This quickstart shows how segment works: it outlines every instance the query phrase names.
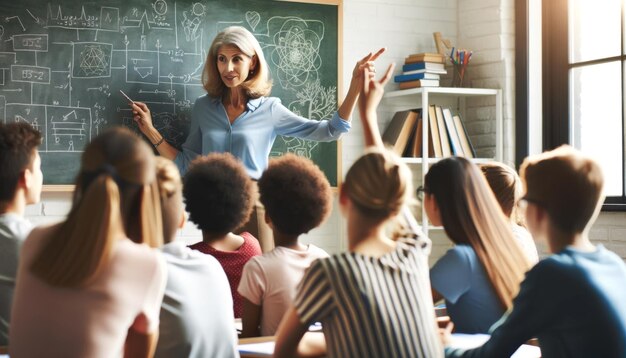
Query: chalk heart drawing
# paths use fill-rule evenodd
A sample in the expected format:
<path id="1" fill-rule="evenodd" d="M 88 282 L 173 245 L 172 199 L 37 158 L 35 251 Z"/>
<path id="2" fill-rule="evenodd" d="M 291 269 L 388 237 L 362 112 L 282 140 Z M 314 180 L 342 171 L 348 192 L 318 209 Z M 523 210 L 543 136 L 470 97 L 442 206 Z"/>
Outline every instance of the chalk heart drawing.
<path id="1" fill-rule="evenodd" d="M 260 21 L 260 15 L 258 12 L 254 11 L 248 11 L 245 13 L 245 17 L 247 22 L 254 32 Z"/>

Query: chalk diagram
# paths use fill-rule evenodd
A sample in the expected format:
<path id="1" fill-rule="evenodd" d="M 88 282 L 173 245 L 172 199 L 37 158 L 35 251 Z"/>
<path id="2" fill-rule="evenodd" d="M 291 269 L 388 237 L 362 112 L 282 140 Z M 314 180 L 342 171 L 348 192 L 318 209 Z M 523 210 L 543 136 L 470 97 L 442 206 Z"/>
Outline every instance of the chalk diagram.
<path id="1" fill-rule="evenodd" d="M 108 6 L 107 1 L 72 4 L 58 3 L 26 6 L 0 17 L 0 120 L 29 122 L 44 134 L 40 152 L 80 153 L 91 139 L 107 127 L 121 124 L 139 133 L 130 109 L 118 95 L 120 88 L 135 100 L 146 102 L 152 111 L 155 127 L 175 146 L 179 146 L 186 140 L 194 100 L 205 92 L 200 83 L 206 54 L 215 30 L 225 23 L 244 25 L 260 39 L 274 79 L 275 88 L 287 94 L 286 105 L 295 113 L 311 119 L 322 120 L 329 118 L 337 108 L 336 87 L 324 87 L 320 81 L 320 72 L 323 64 L 320 50 L 325 34 L 324 24 L 320 20 L 277 16 L 265 18 L 257 11 L 250 9 L 222 23 L 209 20 L 213 10 L 209 2 L 195 1 L 147 0 L 142 6 L 112 2 L 116 6 Z M 319 142 L 279 136 L 271 156 L 291 152 L 310 158 L 314 157 Z"/>
<path id="2" fill-rule="evenodd" d="M 200 2 L 177 3 L 165 0 L 155 0 L 145 4 L 145 8 L 138 7 L 108 6 L 89 3 L 78 5 L 48 3 L 43 6 L 25 8 L 14 14 L 0 17 L 0 112 L 3 121 L 25 121 L 37 127 L 45 136 L 40 152 L 81 152 L 89 141 L 106 127 L 122 123 L 137 132 L 130 108 L 115 95 L 121 88 L 136 100 L 147 102 L 154 114 L 154 122 L 170 143 L 180 146 L 185 139 L 193 100 L 204 92 L 199 81 L 206 53 L 204 44 L 207 6 Z"/>
<path id="3" fill-rule="evenodd" d="M 329 119 L 336 110 L 337 102 L 337 90 L 335 86 L 325 87 L 320 84 L 319 72 L 322 66 L 322 59 L 319 52 L 321 44 L 324 38 L 324 24 L 318 20 L 307 20 L 295 17 L 277 17 L 268 18 L 267 25 L 268 31 L 266 35 L 270 39 L 264 48 L 266 54 L 275 72 L 279 84 L 284 89 L 295 93 L 296 100 L 289 103 L 287 107 L 293 112 L 306 118 L 320 120 Z M 319 146 L 318 142 L 295 138 L 279 137 L 270 155 L 277 156 L 283 153 L 275 148 L 285 148 L 286 152 L 294 153 L 312 159 L 315 149 Z M 251 27 L 255 28 L 260 21 L 260 14 L 253 12 L 247 12 L 245 16 L 246 20 Z"/>

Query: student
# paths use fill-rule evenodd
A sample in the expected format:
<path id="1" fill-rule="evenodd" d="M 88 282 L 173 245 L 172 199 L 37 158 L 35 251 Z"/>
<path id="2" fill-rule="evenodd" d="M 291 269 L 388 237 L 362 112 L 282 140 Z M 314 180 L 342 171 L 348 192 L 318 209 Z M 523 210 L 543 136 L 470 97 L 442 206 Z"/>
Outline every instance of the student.
<path id="1" fill-rule="evenodd" d="M 528 158 L 523 163 L 520 171 L 526 190 L 523 200 L 526 205 L 526 218 L 529 230 L 535 239 L 546 240 L 553 255 L 541 261 L 529 271 L 514 302 L 512 311 L 499 322 L 490 339 L 482 347 L 469 351 L 447 348 L 446 352 L 448 357 L 508 357 L 522 344 L 532 337 L 538 338 L 543 358 L 557 357 L 580 358 L 586 357 L 621 358 L 626 356 L 626 266 L 621 258 L 599 245 L 594 245 L 590 242 L 588 233 L 599 212 L 604 199 L 603 192 L 604 179 L 599 165 L 569 146 L 563 146 L 554 150 Z"/>
<path id="2" fill-rule="evenodd" d="M 20 249 L 24 241 L 32 228 L 32 224 L 24 218 L 25 206 L 39 202 L 42 187 L 43 177 L 40 167 L 41 161 L 37 149 L 41 142 L 41 134 L 29 125 L 25 123 L 12 123 L 5 125 L 0 123 L 0 270 L 0 345 L 8 345 L 10 314 Z"/>
<path id="3" fill-rule="evenodd" d="M 505 164 L 498 162 L 489 162 L 478 165 L 479 166 L 505 215 L 509 220 L 514 235 L 531 264 L 536 264 L 539 260 L 536 246 L 532 237 L 525 227 L 521 225 L 524 221 L 518 209 L 518 203 L 521 197 L 523 189 L 521 184 L 521 180 L 515 170 Z"/>
<path id="4" fill-rule="evenodd" d="M 20 258 L 12 316 L 9 352 L 12 357 L 106 357 L 119 356 L 123 351 L 127 356 L 147 357 L 153 354 L 158 334 L 159 311 L 166 279 L 165 264 L 157 252 L 145 245 L 138 245 L 129 240 L 124 229 L 127 219 L 137 217 L 146 229 L 143 234 L 160 240 L 162 236 L 161 221 L 155 219 L 160 210 L 159 201 L 153 201 L 152 188 L 155 179 L 154 156 L 150 148 L 128 129 L 115 128 L 106 131 L 94 139 L 85 149 L 75 187 L 73 206 L 65 221 L 57 224 L 34 229 L 25 241 Z"/>
<path id="5" fill-rule="evenodd" d="M 519 285 L 530 265 L 521 248 L 514 238 L 508 220 L 503 213 L 479 168 L 463 157 L 451 157 L 439 161 L 430 168 L 424 179 L 424 191 L 423 205 L 430 221 L 436 226 L 443 226 L 448 237 L 456 245 L 442 256 L 431 269 L 430 276 L 434 301 L 445 299 L 447 311 L 455 327 L 457 333 L 487 333 L 489 329 L 511 305 L 512 300 L 519 290 Z"/>
<path id="6" fill-rule="evenodd" d="M 159 336 L 155 357 L 237 357 L 237 336 L 233 318 L 232 300 L 227 278 L 222 268 L 215 258 L 190 249 L 181 242 L 175 240 L 176 230 L 182 226 L 185 220 L 182 199 L 182 185 L 179 171 L 173 162 L 162 157 L 156 157 L 157 179 L 159 185 L 162 211 L 163 215 L 164 245 L 161 250 L 167 264 L 167 282 L 160 315 Z"/>
<path id="7" fill-rule="evenodd" d="M 298 284 L 310 264 L 317 259 L 329 256 L 325 251 L 311 244 L 305 245 L 299 242 L 299 236 L 320 225 L 328 216 L 332 208 L 332 195 L 329 183 L 321 170 L 310 160 L 291 154 L 287 154 L 279 158 L 271 160 L 268 168 L 263 174 L 259 182 L 260 199 L 266 210 L 265 219 L 273 231 L 275 249 L 269 252 L 251 259 L 245 266 L 239 288 L 239 292 L 243 298 L 244 306 L 242 321 L 243 325 L 242 337 L 265 336 L 274 336 L 284 314 L 293 302 Z"/>
<path id="8" fill-rule="evenodd" d="M 288 311 L 279 328 L 274 357 L 292 357 L 310 323 L 321 321 L 329 357 L 442 357 L 443 351 L 438 341 L 433 304 L 428 285 L 428 268 L 427 257 L 431 243 L 424 237 L 405 237 L 394 241 L 387 234 L 385 227 L 392 223 L 403 207 L 410 201 L 413 190 L 410 170 L 395 154 L 383 148 L 376 122 L 376 108 L 382 96 L 384 85 L 390 77 L 394 66 L 390 66 L 382 80 L 370 82 L 367 72 L 359 102 L 367 150 L 351 167 L 340 190 L 339 206 L 347 221 L 349 252 L 317 260 L 307 271 L 298 289 L 294 306 Z"/>
<path id="9" fill-rule="evenodd" d="M 247 174 L 242 164 L 232 155 L 228 153 L 215 153 L 195 159 L 184 178 L 183 194 L 186 205 L 186 209 L 190 214 L 190 220 L 195 223 L 202 232 L 203 241 L 189 246 L 193 249 L 214 256 L 221 264 L 228 278 L 232 295 L 235 318 L 241 318 L 243 310 L 243 305 L 241 297 L 237 291 L 244 266 L 250 258 L 261 254 L 261 249 L 257 240 L 248 231 L 237 235 L 232 232 L 247 221 L 251 213 L 254 202 L 254 184 Z"/>

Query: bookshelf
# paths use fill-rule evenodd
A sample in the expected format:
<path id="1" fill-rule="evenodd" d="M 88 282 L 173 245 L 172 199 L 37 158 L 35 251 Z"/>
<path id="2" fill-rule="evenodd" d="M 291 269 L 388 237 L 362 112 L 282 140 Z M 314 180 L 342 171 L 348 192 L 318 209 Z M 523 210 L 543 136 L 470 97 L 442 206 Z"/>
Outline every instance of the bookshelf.
<path id="1" fill-rule="evenodd" d="M 475 164 L 494 160 L 503 161 L 503 125 L 502 102 L 502 91 L 498 89 L 466 88 L 436 87 L 424 87 L 410 89 L 392 91 L 385 93 L 382 104 L 390 113 L 417 108 L 427 109 L 432 104 L 449 106 L 460 112 L 463 119 L 465 119 L 465 100 L 469 97 L 495 97 L 495 157 L 489 158 L 477 158 L 471 159 Z M 403 158 L 404 162 L 411 166 L 417 165 L 421 167 L 421 175 L 418 182 L 423 184 L 423 179 L 431 165 L 442 159 L 428 157 L 428 137 L 429 129 L 428 110 L 422 110 L 422 139 L 422 156 L 418 158 Z M 423 233 L 428 234 L 429 226 L 425 211 L 422 205 L 421 212 L 421 221 Z"/>

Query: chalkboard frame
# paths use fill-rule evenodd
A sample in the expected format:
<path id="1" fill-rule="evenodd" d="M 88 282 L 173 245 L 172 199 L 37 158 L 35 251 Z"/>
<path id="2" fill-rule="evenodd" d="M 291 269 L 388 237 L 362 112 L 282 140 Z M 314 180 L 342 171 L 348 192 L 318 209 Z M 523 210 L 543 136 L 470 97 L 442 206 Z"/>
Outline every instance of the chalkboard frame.
<path id="1" fill-rule="evenodd" d="M 337 6 L 337 43 L 338 47 L 337 54 L 337 86 L 338 106 L 340 106 L 344 96 L 342 77 L 343 71 L 343 0 L 275 0 L 285 2 L 317 4 L 333 6 Z M 75 184 L 44 184 L 42 191 L 51 193 L 60 192 L 73 192 L 75 188 Z M 337 187 L 333 187 L 333 192 L 337 192 L 342 182 L 342 140 L 337 140 Z"/>

